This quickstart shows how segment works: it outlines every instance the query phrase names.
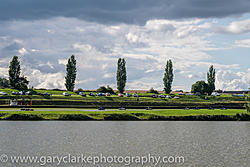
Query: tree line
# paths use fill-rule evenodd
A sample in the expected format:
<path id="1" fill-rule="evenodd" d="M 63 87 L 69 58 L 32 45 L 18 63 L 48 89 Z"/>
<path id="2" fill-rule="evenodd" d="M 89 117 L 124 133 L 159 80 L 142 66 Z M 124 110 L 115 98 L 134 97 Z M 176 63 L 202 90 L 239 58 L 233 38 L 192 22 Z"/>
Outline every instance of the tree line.
<path id="1" fill-rule="evenodd" d="M 9 79 L 1 78 L 0 79 L 0 87 L 7 88 L 12 88 L 20 90 L 24 90 L 28 89 L 28 86 L 29 82 L 25 76 L 21 76 L 21 72 L 20 61 L 18 60 L 18 56 L 14 56 L 11 61 L 9 67 Z M 214 65 L 211 65 L 207 73 L 207 83 L 204 81 L 198 81 L 194 84 L 192 86 L 191 92 L 194 93 L 206 94 L 211 95 L 211 94 L 215 89 L 215 74 L 216 72 L 213 66 Z M 66 65 L 65 86 L 68 91 L 73 91 L 75 87 L 76 76 L 77 74 L 76 60 L 74 55 L 73 55 L 71 56 L 70 56 Z M 119 58 L 117 64 L 116 80 L 117 88 L 120 93 L 124 93 L 127 80 L 126 63 L 125 59 L 123 58 Z M 173 63 L 172 62 L 170 58 L 166 63 L 165 70 L 163 78 L 164 92 L 168 94 L 172 91 L 172 85 L 174 77 Z M 113 92 L 112 88 L 108 86 L 107 88 L 105 87 L 101 87 L 102 90 L 109 92 Z"/>

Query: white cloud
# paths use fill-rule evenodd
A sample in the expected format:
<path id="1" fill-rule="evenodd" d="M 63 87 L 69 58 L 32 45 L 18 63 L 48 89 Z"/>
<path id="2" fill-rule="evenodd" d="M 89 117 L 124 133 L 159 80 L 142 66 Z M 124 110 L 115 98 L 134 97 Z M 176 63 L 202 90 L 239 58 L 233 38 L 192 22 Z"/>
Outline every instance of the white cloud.
<path id="1" fill-rule="evenodd" d="M 111 73 L 107 73 L 105 74 L 104 74 L 103 78 L 112 78 L 113 76 L 113 74 Z"/>
<path id="2" fill-rule="evenodd" d="M 143 90 L 148 90 L 152 87 L 158 90 L 161 90 L 161 85 L 160 87 L 159 83 L 154 82 L 150 82 L 136 81 L 131 81 L 133 82 L 129 82 L 127 85 L 128 89 Z"/>
<path id="3" fill-rule="evenodd" d="M 235 43 L 238 47 L 249 48 L 250 48 L 250 39 L 245 39 L 247 40 L 236 40 Z"/>
<path id="4" fill-rule="evenodd" d="M 174 88 L 179 89 L 189 90 L 194 81 L 200 79 L 205 80 L 207 70 L 209 66 L 213 64 L 217 70 L 231 70 L 233 74 L 236 70 L 240 71 L 240 65 L 229 63 L 225 59 L 225 64 L 215 63 L 217 59 L 208 52 L 219 49 L 209 40 L 208 29 L 211 28 L 211 23 L 205 20 L 199 20 L 197 19 L 185 21 L 181 20 L 176 21 L 172 20 L 148 20 L 145 25 L 128 25 L 124 24 L 113 26 L 84 21 L 72 18 L 67 18 L 59 17 L 46 20 L 32 21 L 21 21 L 9 22 L 4 26 L 7 38 L 3 41 L 0 41 L 0 56 L 2 50 L 7 47 L 3 55 L 12 55 L 19 51 L 26 56 L 22 56 L 22 64 L 26 76 L 30 77 L 31 85 L 35 87 L 64 88 L 64 80 L 65 66 L 69 57 L 74 54 L 77 60 L 77 77 L 76 88 L 80 87 L 88 89 L 94 89 L 101 85 L 115 85 L 115 78 L 117 59 L 123 56 L 126 60 L 128 80 L 127 89 L 148 89 L 152 87 L 158 88 L 162 91 L 162 78 L 167 59 L 172 59 L 175 71 Z M 1 62 L 1 68 L 7 68 Z M 8 26 L 15 27 L 15 30 L 8 28 Z M 46 32 L 50 29 L 53 34 Z M 0 61 L 5 59 L 1 57 Z M 243 89 L 245 85 L 241 85 Z"/>
<path id="5" fill-rule="evenodd" d="M 28 51 L 24 48 L 22 48 L 18 50 L 19 54 L 23 56 L 24 55 L 28 53 Z"/>
<path id="6" fill-rule="evenodd" d="M 64 74 L 60 72 L 56 73 L 42 73 L 38 70 L 34 69 L 35 70 L 31 70 L 31 72 L 27 77 L 30 82 L 29 86 L 34 86 L 36 88 L 46 88 L 50 89 L 54 88 L 65 89 L 64 82 Z"/>
<path id="7" fill-rule="evenodd" d="M 66 65 L 68 61 L 67 59 L 58 59 L 58 64 Z"/>
<path id="8" fill-rule="evenodd" d="M 215 27 L 214 31 L 217 32 L 222 33 L 226 33 L 239 34 L 246 33 L 250 31 L 250 19 L 245 19 L 247 20 L 235 21 L 231 22 L 228 26 L 221 26 Z"/>
<path id="9" fill-rule="evenodd" d="M 245 72 L 238 72 L 236 73 L 230 70 L 225 70 L 223 71 L 221 70 L 216 73 L 216 89 L 227 90 L 248 90 L 250 87 L 250 69 L 249 69 Z"/>
<path id="10" fill-rule="evenodd" d="M 8 77 L 8 72 L 9 68 L 0 67 L 0 77 L 8 78 L 9 76 Z"/>
<path id="11" fill-rule="evenodd" d="M 126 38 L 129 42 L 134 43 L 138 41 L 138 36 L 130 32 L 127 34 L 126 33 Z"/>
<path id="12" fill-rule="evenodd" d="M 128 58 L 137 59 L 141 60 L 152 59 L 152 60 L 156 59 L 154 56 L 145 54 L 122 54 L 123 57 Z"/>

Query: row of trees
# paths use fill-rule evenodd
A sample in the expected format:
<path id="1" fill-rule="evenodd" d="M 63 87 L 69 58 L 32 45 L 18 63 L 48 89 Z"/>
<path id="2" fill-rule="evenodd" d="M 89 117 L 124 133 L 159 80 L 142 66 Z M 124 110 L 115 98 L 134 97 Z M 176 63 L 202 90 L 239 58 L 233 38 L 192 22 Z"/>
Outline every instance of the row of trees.
<path id="1" fill-rule="evenodd" d="M 211 65 L 208 72 L 207 73 L 207 83 L 204 81 L 198 81 L 194 84 L 192 86 L 192 93 L 196 93 L 207 94 L 211 95 L 212 93 L 215 89 L 215 73 L 216 73 L 214 68 L 213 65 Z M 118 60 L 117 71 L 117 89 L 122 93 L 124 92 L 126 83 L 127 76 L 126 75 L 126 69 L 125 65 L 126 63 L 124 59 L 119 58 Z M 169 94 L 172 90 L 172 85 L 174 77 L 173 70 L 173 64 L 171 60 L 168 60 L 165 67 L 165 72 L 163 78 L 164 89 L 165 93 Z M 155 91 L 153 90 L 149 91 L 151 92 Z"/>
<path id="2" fill-rule="evenodd" d="M 123 93 L 125 90 L 126 83 L 127 79 L 126 70 L 126 62 L 124 58 L 120 58 L 118 59 L 117 68 L 117 73 L 116 77 L 117 81 L 117 88 L 120 93 Z M 170 93 L 171 92 L 171 88 L 173 80 L 173 65 L 171 60 L 168 60 L 166 65 L 165 70 L 163 81 L 164 85 L 164 90 L 166 93 Z"/>
<path id="3" fill-rule="evenodd" d="M 10 63 L 9 70 L 9 80 L 2 78 L 0 78 L 0 85 L 5 88 L 9 87 L 21 90 L 26 90 L 29 82 L 26 77 L 22 76 L 21 75 L 21 70 L 20 63 L 17 56 L 14 56 Z M 207 74 L 207 83 L 204 81 L 197 81 L 196 83 L 192 85 L 192 92 L 194 93 L 198 92 L 202 94 L 206 93 L 210 95 L 215 89 L 215 69 L 211 65 Z M 76 64 L 76 60 L 74 55 L 72 55 L 68 60 L 66 67 L 65 86 L 68 91 L 73 91 L 75 86 L 75 82 L 77 73 Z M 127 79 L 126 66 L 126 62 L 124 58 L 119 58 L 117 64 L 117 72 L 116 74 L 117 88 L 120 93 L 124 93 L 126 84 Z M 163 77 L 164 91 L 169 94 L 171 91 L 174 76 L 173 71 L 173 64 L 171 60 L 168 60 L 165 67 L 165 72 Z M 107 88 L 103 87 L 101 88 L 109 93 L 112 88 L 108 87 Z"/>
<path id="4" fill-rule="evenodd" d="M 74 55 L 72 55 L 68 60 L 68 62 L 66 66 L 66 70 L 65 85 L 68 91 L 72 91 L 74 90 L 76 75 L 77 70 L 76 69 L 76 61 Z M 120 93 L 122 93 L 126 90 L 125 89 L 127 79 L 126 66 L 126 62 L 124 58 L 119 58 L 117 64 L 117 70 L 116 74 L 117 88 Z M 166 66 L 163 80 L 164 84 L 164 89 L 166 93 L 170 93 L 173 80 L 173 65 L 171 60 L 168 60 Z M 109 86 L 107 88 L 103 87 L 100 87 L 99 89 L 105 92 L 109 92 L 109 90 L 111 90 Z"/>

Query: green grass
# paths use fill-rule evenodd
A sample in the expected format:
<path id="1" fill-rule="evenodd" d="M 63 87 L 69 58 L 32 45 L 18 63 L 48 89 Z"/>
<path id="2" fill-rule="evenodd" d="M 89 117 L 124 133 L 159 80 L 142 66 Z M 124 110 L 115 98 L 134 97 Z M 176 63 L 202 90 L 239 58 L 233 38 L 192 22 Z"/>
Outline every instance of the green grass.
<path id="1" fill-rule="evenodd" d="M 190 107 L 198 106 L 196 107 L 206 107 L 215 105 L 217 107 L 224 106 L 230 108 L 241 108 L 245 105 L 246 101 L 246 97 L 233 97 L 230 95 L 223 95 L 215 97 L 209 96 L 179 95 L 175 94 L 171 95 L 172 97 L 177 96 L 181 97 L 178 99 L 156 98 L 148 97 L 153 94 L 151 93 L 138 94 L 141 96 L 148 96 L 146 97 L 138 97 L 140 98 L 132 97 L 118 97 L 118 95 L 114 95 L 107 97 L 102 96 L 100 97 L 93 97 L 88 95 L 91 92 L 85 92 L 87 95 L 85 98 L 73 92 L 68 92 L 72 96 L 62 96 L 64 90 L 44 90 L 36 89 L 32 91 L 39 93 L 43 93 L 47 92 L 51 94 L 51 96 L 31 95 L 11 95 L 11 91 L 19 91 L 12 89 L 0 89 L 0 91 L 3 91 L 9 94 L 8 96 L 0 95 L 0 106 L 7 106 L 9 102 L 9 99 L 18 99 L 20 105 L 23 99 L 28 102 L 31 100 L 33 101 L 33 106 L 51 106 L 76 107 L 80 106 L 91 107 L 103 106 L 108 107 L 117 107 L 121 106 L 128 107 L 149 106 L 168 107 L 170 106 L 181 107 L 185 106 Z M 137 101 L 139 98 L 139 102 Z"/>
<path id="2" fill-rule="evenodd" d="M 174 116 L 178 117 L 189 116 L 236 116 L 237 112 L 239 114 L 247 114 L 247 110 L 236 109 L 218 110 L 220 109 L 210 110 L 206 109 L 196 110 L 192 110 L 170 109 L 164 109 L 146 110 L 142 110 L 132 109 L 123 111 L 117 110 L 97 111 L 92 109 L 88 109 L 91 111 L 81 111 L 81 109 L 68 109 L 66 108 L 62 109 L 50 108 L 52 109 L 46 108 L 35 108 L 34 111 L 19 111 L 19 109 L 12 109 L 6 108 L 0 110 L 0 119 L 4 119 L 11 116 L 12 115 L 31 115 L 34 117 L 39 117 L 43 119 L 50 120 L 54 120 L 69 116 L 69 118 L 74 117 L 74 115 L 83 116 L 89 117 L 89 118 L 97 120 L 103 120 L 109 118 L 119 118 L 119 115 L 126 120 L 125 118 L 132 118 L 132 116 L 136 118 L 137 119 L 141 119 L 146 120 L 153 116 L 154 117 L 170 117 Z M 5 110 L 11 110 L 9 111 L 3 111 Z"/>

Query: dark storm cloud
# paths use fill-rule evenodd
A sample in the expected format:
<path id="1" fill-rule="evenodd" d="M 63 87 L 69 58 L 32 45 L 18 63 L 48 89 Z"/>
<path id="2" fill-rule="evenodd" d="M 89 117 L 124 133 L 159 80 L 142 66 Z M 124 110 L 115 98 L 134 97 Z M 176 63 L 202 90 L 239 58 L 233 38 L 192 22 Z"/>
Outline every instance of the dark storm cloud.
<path id="1" fill-rule="evenodd" d="M 217 17 L 222 17 L 246 13 L 250 11 L 250 1 L 246 0 L 2 0 L 0 3 L 0 20 L 11 20 L 20 19 L 29 20 L 42 19 L 59 16 L 70 17 L 74 17 L 85 20 L 109 24 L 112 23 L 122 23 L 141 24 L 150 19 L 172 19 L 191 18 L 196 17 L 200 18 Z"/>

